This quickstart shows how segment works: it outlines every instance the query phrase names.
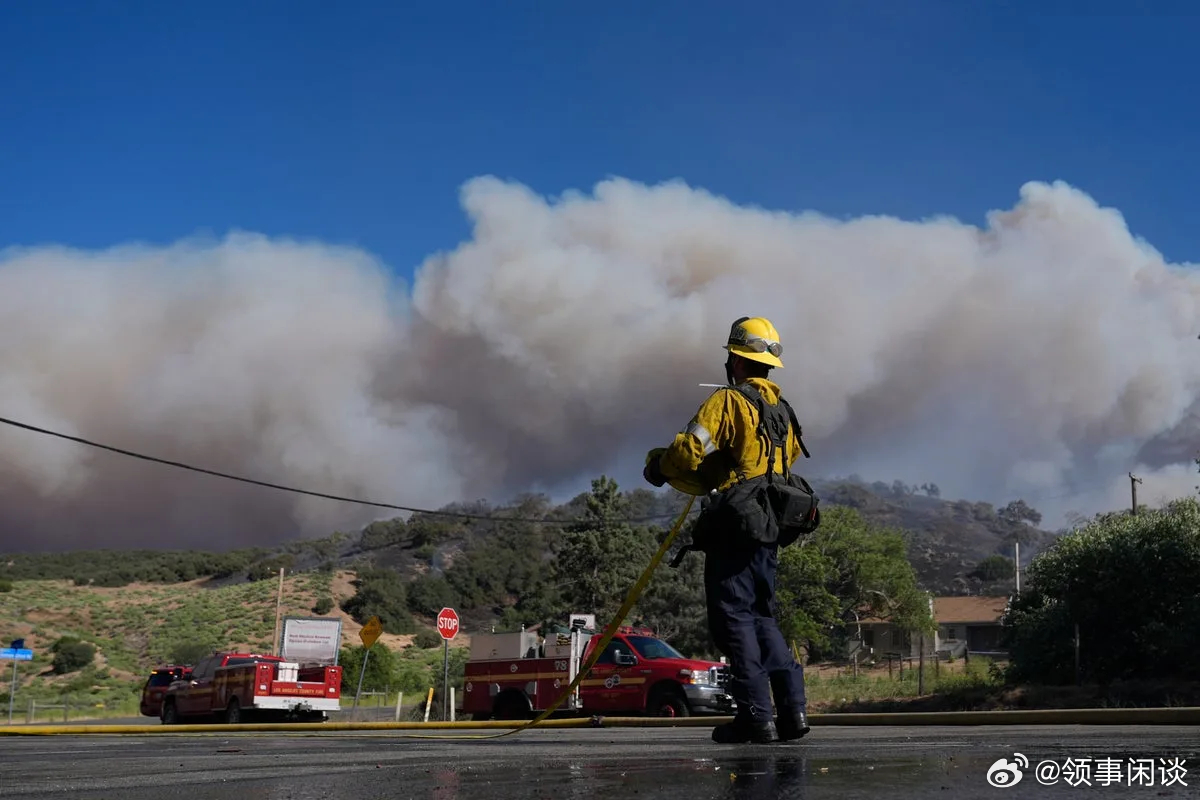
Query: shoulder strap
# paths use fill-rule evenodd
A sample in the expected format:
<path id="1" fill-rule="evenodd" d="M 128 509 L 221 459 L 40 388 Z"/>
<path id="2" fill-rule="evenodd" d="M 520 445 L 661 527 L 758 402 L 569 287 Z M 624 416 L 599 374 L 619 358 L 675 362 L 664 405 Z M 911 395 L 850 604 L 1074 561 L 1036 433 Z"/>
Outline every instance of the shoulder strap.
<path id="1" fill-rule="evenodd" d="M 748 383 L 742 383 L 734 387 L 750 400 L 756 407 L 759 413 L 757 428 L 758 435 L 765 440 L 768 451 L 767 470 L 765 474 L 768 483 L 774 483 L 774 471 L 775 455 L 778 445 L 766 424 L 767 410 L 765 399 L 757 389 Z M 784 461 L 785 479 L 790 476 L 790 469 L 785 456 Z M 784 432 L 783 445 L 786 449 L 787 432 Z"/>
<path id="2" fill-rule="evenodd" d="M 804 442 L 802 436 L 802 428 L 792 407 L 781 395 L 779 402 L 783 404 L 788 412 L 791 424 L 795 429 L 798 442 L 802 452 L 807 459 L 812 457 Z"/>

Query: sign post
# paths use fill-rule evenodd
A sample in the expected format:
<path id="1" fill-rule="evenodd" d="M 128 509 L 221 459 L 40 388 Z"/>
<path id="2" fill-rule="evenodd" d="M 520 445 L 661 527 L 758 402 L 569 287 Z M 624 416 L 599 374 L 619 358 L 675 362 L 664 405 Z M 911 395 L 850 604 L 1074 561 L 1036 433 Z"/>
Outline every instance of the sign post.
<path id="1" fill-rule="evenodd" d="M 369 657 L 370 649 L 377 640 L 382 631 L 382 626 L 378 616 L 372 616 L 360 631 L 360 637 L 366 649 L 360 671 L 360 675 L 355 695 L 353 709 L 357 710 L 366 667 Z"/>
<path id="2" fill-rule="evenodd" d="M 460 621 L 456 612 L 453 608 L 443 607 L 437 617 L 437 629 L 444 641 L 443 688 L 443 721 L 449 721 L 449 690 L 448 667 L 448 653 L 449 641 L 455 637 L 459 629 Z"/>
<path id="3" fill-rule="evenodd" d="M 0 659 L 11 659 L 13 663 L 13 675 L 9 699 L 8 716 L 8 724 L 12 725 L 14 702 L 17 689 L 18 661 L 32 661 L 33 654 L 31 649 L 24 649 L 24 639 L 17 639 L 12 641 L 9 648 L 0 649 Z"/>

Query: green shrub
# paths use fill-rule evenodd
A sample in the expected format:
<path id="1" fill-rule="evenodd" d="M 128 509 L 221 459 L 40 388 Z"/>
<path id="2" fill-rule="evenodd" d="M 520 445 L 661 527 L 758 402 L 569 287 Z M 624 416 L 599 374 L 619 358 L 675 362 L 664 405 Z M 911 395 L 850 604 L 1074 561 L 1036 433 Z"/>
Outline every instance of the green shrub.
<path id="1" fill-rule="evenodd" d="M 366 672 L 363 676 L 362 691 L 385 691 L 394 687 L 394 677 L 398 664 L 397 655 L 379 641 L 370 648 L 370 658 L 365 658 L 367 650 L 363 646 L 344 647 L 340 650 L 338 662 L 342 667 L 342 691 L 352 696 L 358 687 L 359 676 L 362 671 L 364 658 L 366 662 Z"/>
<path id="2" fill-rule="evenodd" d="M 443 641 L 442 636 L 430 630 L 423 629 L 416 634 L 413 640 L 414 646 L 421 649 L 428 649 L 441 646 Z"/>
<path id="3" fill-rule="evenodd" d="M 0 579 L 0 593 L 5 593 L 13 591 L 13 584 L 10 580 L 6 579 Z"/>
<path id="4" fill-rule="evenodd" d="M 313 613 L 320 615 L 328 614 L 333 609 L 334 605 L 332 598 L 326 596 L 318 599 L 312 608 Z"/>
<path id="5" fill-rule="evenodd" d="M 51 650 L 54 654 L 52 665 L 53 671 L 57 674 L 65 674 L 79 670 L 92 664 L 96 651 L 95 647 L 74 637 L 62 637 L 51 646 Z"/>

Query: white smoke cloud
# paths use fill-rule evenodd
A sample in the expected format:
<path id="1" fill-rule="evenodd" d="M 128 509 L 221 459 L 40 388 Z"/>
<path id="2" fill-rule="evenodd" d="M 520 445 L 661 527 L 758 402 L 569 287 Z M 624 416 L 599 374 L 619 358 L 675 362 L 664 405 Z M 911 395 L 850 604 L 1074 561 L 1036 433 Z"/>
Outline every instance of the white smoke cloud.
<path id="1" fill-rule="evenodd" d="M 706 395 L 696 383 L 723 381 L 721 345 L 733 318 L 768 315 L 782 333 L 786 368 L 775 375 L 801 417 L 814 458 L 801 467 L 809 475 L 858 473 L 873 479 L 937 482 L 945 495 L 1002 502 L 1022 496 L 1057 524 L 1070 511 L 1087 513 L 1128 504 L 1127 470 L 1144 471 L 1141 499 L 1191 492 L 1200 374 L 1200 281 L 1187 265 L 1172 265 L 1130 234 L 1120 216 L 1066 185 L 1026 184 L 1013 210 L 992 213 L 984 230 L 948 218 L 917 222 L 870 216 L 846 222 L 741 207 L 678 182 L 649 187 L 618 179 L 547 202 L 524 187 L 484 177 L 465 185 L 462 204 L 476 225 L 472 240 L 421 265 L 410 291 L 363 251 L 247 235 L 91 252 L 53 247 L 0 253 L 0 415 L 129 449 L 314 490 L 432 508 L 455 499 L 505 499 L 525 490 L 574 493 L 601 471 L 636 484 L 646 448 L 668 442 Z M 128 545 L 225 547 L 350 528 L 389 513 L 231 483 L 0 426 L 0 549 Z"/>

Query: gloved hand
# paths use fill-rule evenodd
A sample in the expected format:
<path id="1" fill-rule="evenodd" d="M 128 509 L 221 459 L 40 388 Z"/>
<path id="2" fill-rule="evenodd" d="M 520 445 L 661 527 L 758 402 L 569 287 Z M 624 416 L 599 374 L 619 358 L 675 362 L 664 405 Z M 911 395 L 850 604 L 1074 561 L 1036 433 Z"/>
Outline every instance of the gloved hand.
<path id="1" fill-rule="evenodd" d="M 660 461 L 661 454 L 665 452 L 665 448 L 659 448 L 652 451 L 648 454 L 645 467 L 643 471 L 643 476 L 646 481 L 656 487 L 660 487 L 664 485 L 667 479 L 661 472 Z"/>

